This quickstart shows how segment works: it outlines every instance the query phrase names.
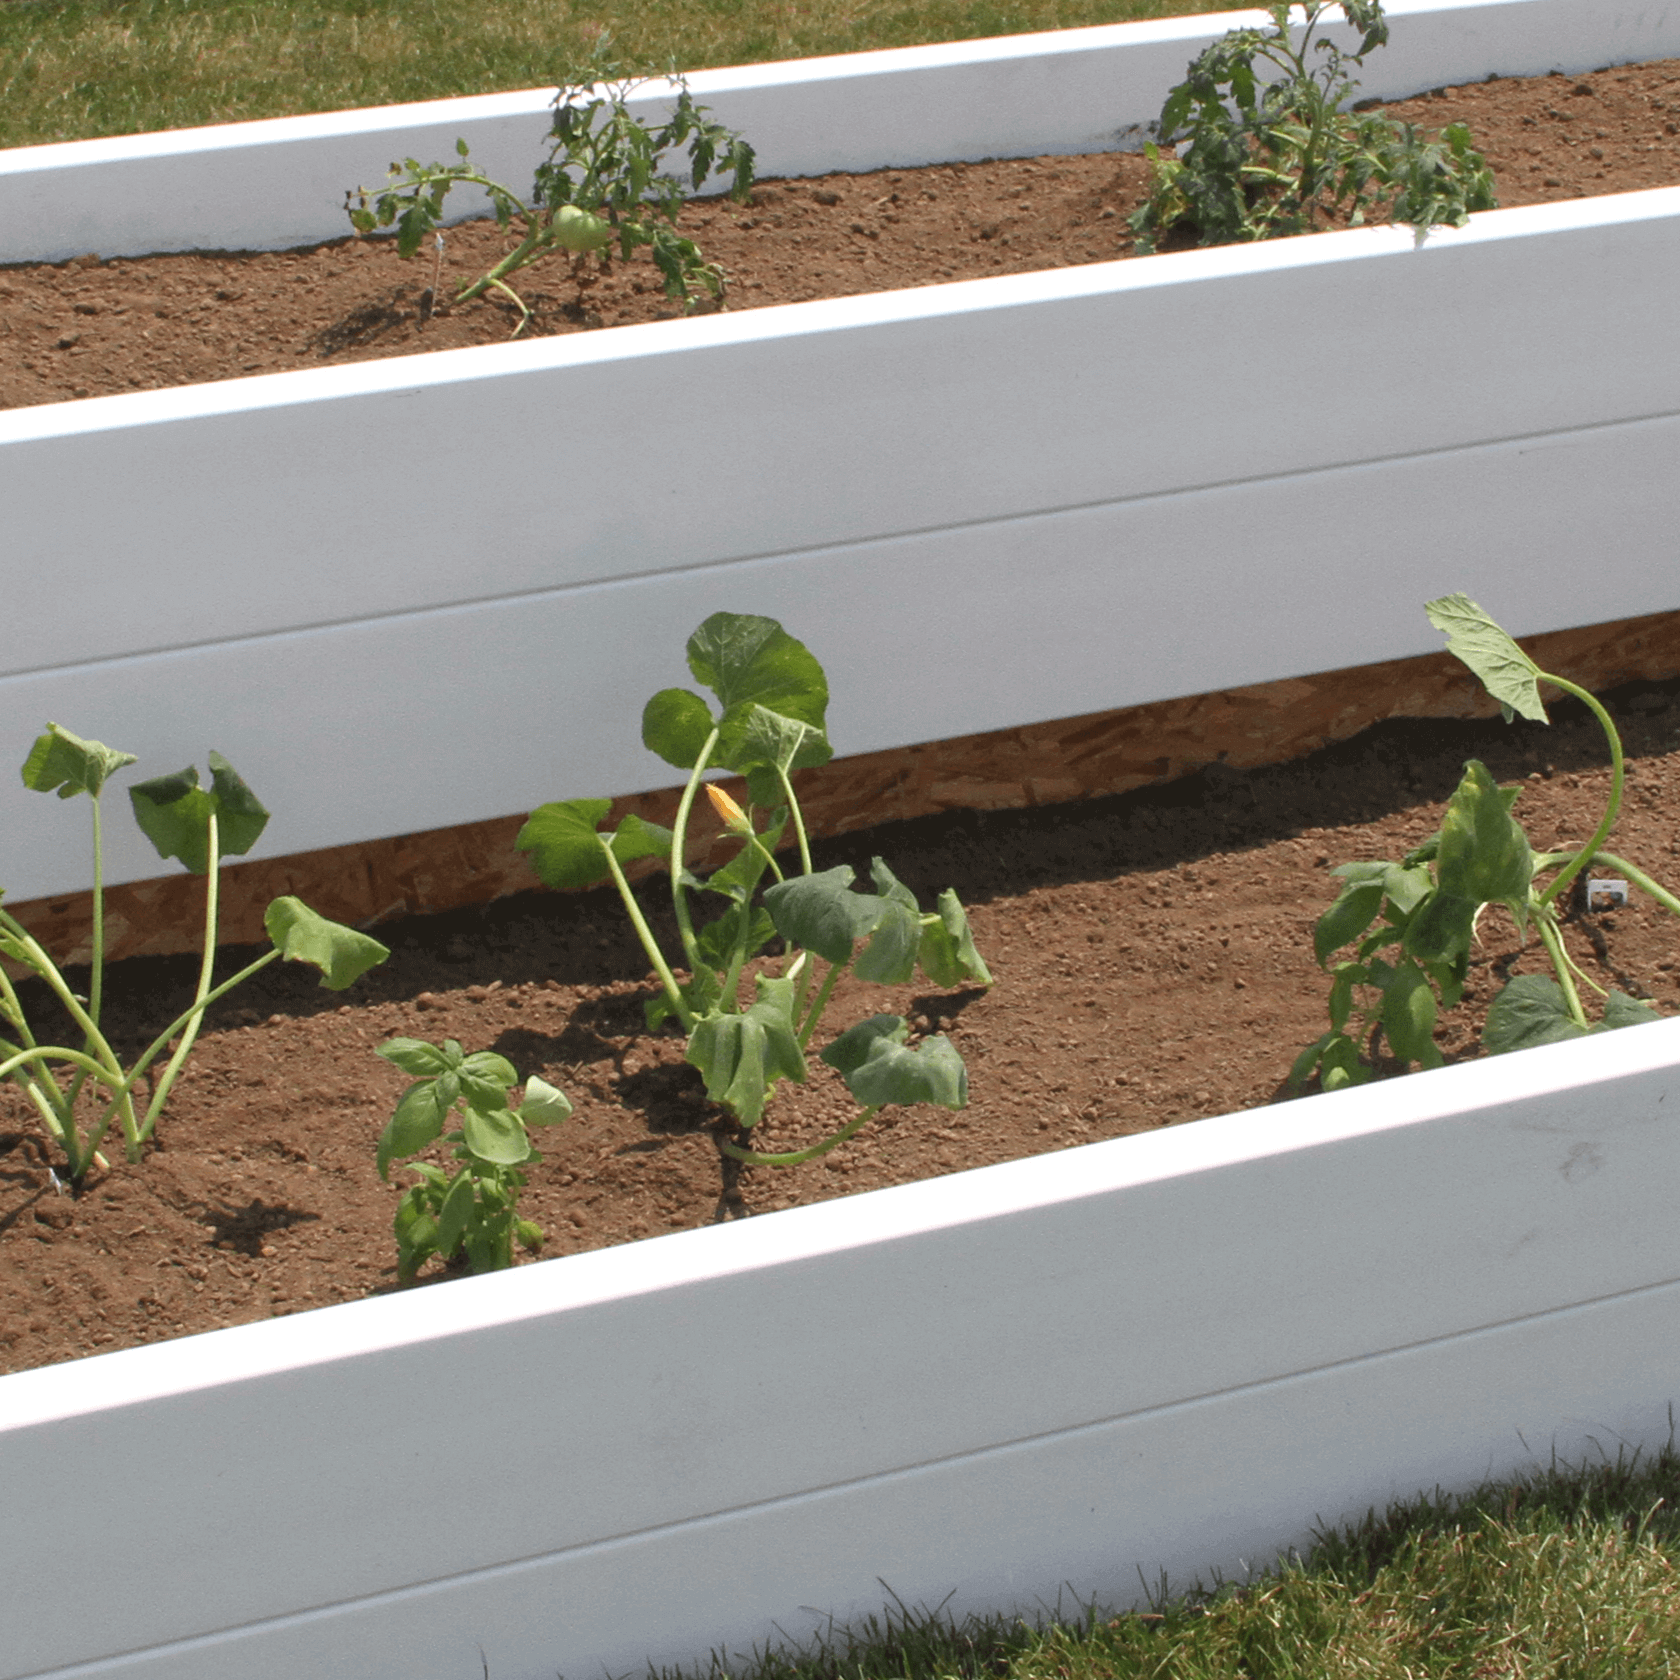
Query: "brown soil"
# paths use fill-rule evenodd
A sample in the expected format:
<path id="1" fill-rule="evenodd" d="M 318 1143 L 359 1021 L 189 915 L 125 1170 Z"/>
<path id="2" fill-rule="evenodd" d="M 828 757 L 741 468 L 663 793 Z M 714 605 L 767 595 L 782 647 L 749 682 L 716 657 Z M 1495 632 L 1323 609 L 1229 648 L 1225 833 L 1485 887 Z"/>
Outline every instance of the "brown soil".
<path id="1" fill-rule="evenodd" d="M 430 256 L 404 264 L 389 240 L 344 240 L 287 253 L 181 255 L 12 267 L 0 272 L 0 409 L 506 340 L 517 317 L 510 304 L 493 297 L 420 319 L 420 296 L 432 277 Z M 1146 194 L 1147 165 L 1141 156 L 1107 153 L 761 183 L 747 207 L 715 202 L 690 207 L 681 225 L 732 277 L 728 305 L 738 309 L 1109 260 L 1132 254 L 1126 218 Z M 1569 77 L 1499 80 L 1440 91 L 1390 107 L 1394 114 L 1431 131 L 1452 120 L 1467 121 L 1496 173 L 1500 205 L 1513 206 L 1680 183 L 1680 59 Z M 667 318 L 675 314 L 644 254 L 604 276 L 588 263 L 573 276 L 554 258 L 514 280 L 537 314 L 526 334 L 549 334 Z M 488 268 L 510 245 L 492 222 L 463 225 L 449 233 L 444 290 Z"/>
<path id="2" fill-rule="evenodd" d="M 1218 765 L 1176 782 L 1079 805 L 917 819 L 823 844 L 817 867 L 883 854 L 923 899 L 952 884 L 970 907 L 995 988 L 907 997 L 859 985 L 841 987 L 828 1020 L 836 1029 L 877 1008 L 911 1012 L 919 1030 L 948 1032 L 971 1070 L 968 1110 L 895 1109 L 825 1159 L 796 1168 L 735 1168 L 715 1146 L 725 1129 L 673 1036 L 649 1036 L 640 1025 L 652 978 L 611 894 L 525 894 L 479 909 L 388 924 L 393 956 L 342 1000 L 298 968 L 271 968 L 218 1009 L 140 1168 L 118 1164 L 77 1198 L 55 1192 L 44 1147 L 16 1088 L 0 1091 L 0 1361 L 13 1370 L 357 1297 L 394 1287 L 390 1221 L 398 1191 L 376 1177 L 372 1147 L 405 1080 L 372 1052 L 396 1033 L 492 1048 L 568 1091 L 577 1113 L 548 1134 L 523 1206 L 548 1229 L 547 1255 L 565 1254 L 1278 1101 L 1293 1052 L 1323 1031 L 1326 982 L 1311 962 L 1310 927 L 1335 887 L 1327 868 L 1349 858 L 1396 857 L 1434 831 L 1465 757 L 1482 756 L 1503 780 L 1529 779 L 1520 810 L 1537 846 L 1557 847 L 1592 831 L 1607 784 L 1602 737 L 1578 707 L 1556 707 L 1553 728 L 1447 721 L 1386 723 L 1305 760 L 1244 774 Z M 1680 794 L 1680 682 L 1635 685 L 1611 697 L 1630 751 L 1629 795 L 1613 847 L 1671 883 L 1680 872 L 1674 813 Z M 1587 972 L 1674 1011 L 1680 1000 L 1680 924 L 1647 902 L 1606 914 L 1574 909 L 1566 937 Z M 110 971 L 106 1022 L 125 1046 L 138 1047 L 190 997 L 191 959 L 135 959 Z M 1451 1061 L 1478 1055 L 1479 1014 L 1505 972 L 1544 968 L 1538 948 L 1519 949 L 1508 920 L 1488 914 L 1466 1006 L 1446 1018 L 1439 1040 Z M 756 1133 L 759 1147 L 794 1148 L 823 1136 L 851 1111 L 839 1082 L 820 1067 L 810 1086 L 788 1090 Z"/>

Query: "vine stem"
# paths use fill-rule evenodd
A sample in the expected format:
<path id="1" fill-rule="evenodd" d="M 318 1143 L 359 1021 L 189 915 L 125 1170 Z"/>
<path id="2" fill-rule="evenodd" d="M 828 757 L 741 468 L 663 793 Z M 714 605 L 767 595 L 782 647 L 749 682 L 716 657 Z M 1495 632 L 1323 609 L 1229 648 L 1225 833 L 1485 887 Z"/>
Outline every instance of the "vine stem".
<path id="1" fill-rule="evenodd" d="M 1562 945 L 1561 936 L 1554 920 L 1550 916 L 1537 919 L 1537 929 L 1551 959 L 1572 1020 L 1585 1031 L 1591 1028 L 1580 1001 L 1571 970 L 1572 965 Z"/>
<path id="2" fill-rule="evenodd" d="M 199 975 L 194 994 L 192 1017 L 156 1089 L 135 1137 L 129 1141 L 128 1156 L 131 1162 L 138 1162 L 140 1145 L 152 1132 L 202 1025 L 204 1001 L 209 991 L 213 969 L 219 920 L 219 819 L 213 807 L 207 817 L 207 844 L 206 901 L 203 946 Z"/>
<path id="3" fill-rule="evenodd" d="M 1625 768 L 1622 743 L 1609 713 L 1592 693 L 1565 679 L 1548 673 L 1539 673 L 1538 680 L 1552 685 L 1583 701 L 1594 714 L 1606 735 L 1612 758 L 1612 788 L 1605 812 L 1593 836 L 1554 879 L 1541 895 L 1539 901 L 1542 906 L 1549 906 L 1592 860 L 1609 834 L 1619 813 L 1625 777 Z"/>
<path id="4" fill-rule="evenodd" d="M 634 897 L 631 886 L 611 847 L 608 843 L 603 848 L 613 879 L 640 941 L 660 978 L 663 987 L 686 1032 L 692 1029 L 695 1019 Z"/>
<path id="5" fill-rule="evenodd" d="M 701 964 L 683 879 L 686 867 L 685 856 L 687 828 L 692 807 L 701 779 L 719 739 L 720 731 L 715 725 L 706 738 L 681 797 L 673 827 L 670 869 L 674 910 L 690 973 L 697 972 Z"/>
<path id="6" fill-rule="evenodd" d="M 767 1153 L 744 1149 L 726 1140 L 719 1140 L 719 1147 L 732 1158 L 747 1164 L 762 1165 L 797 1165 L 823 1155 L 853 1136 L 880 1111 L 877 1106 L 864 1109 L 850 1122 L 828 1138 L 807 1149 L 783 1153 Z"/>

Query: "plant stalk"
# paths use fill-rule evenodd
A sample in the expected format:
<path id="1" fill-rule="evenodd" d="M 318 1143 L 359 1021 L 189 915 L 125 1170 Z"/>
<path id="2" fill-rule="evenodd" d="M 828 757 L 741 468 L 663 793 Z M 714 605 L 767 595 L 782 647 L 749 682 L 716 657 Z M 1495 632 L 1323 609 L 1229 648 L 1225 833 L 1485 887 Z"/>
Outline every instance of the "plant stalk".
<path id="1" fill-rule="evenodd" d="M 1584 702 L 1599 721 L 1609 744 L 1612 760 L 1612 788 L 1605 812 L 1592 838 L 1559 873 L 1540 896 L 1540 904 L 1548 907 L 1591 861 L 1609 834 L 1619 813 L 1625 777 L 1625 769 L 1622 743 L 1610 715 L 1594 695 L 1566 679 L 1547 673 L 1540 673 L 1538 679 L 1559 688 Z"/>
<path id="2" fill-rule="evenodd" d="M 719 1147 L 729 1156 L 746 1164 L 763 1165 L 797 1165 L 823 1155 L 853 1136 L 880 1111 L 878 1106 L 865 1108 L 850 1122 L 828 1138 L 807 1149 L 783 1153 L 765 1153 L 744 1149 L 726 1140 L 719 1140 Z"/>

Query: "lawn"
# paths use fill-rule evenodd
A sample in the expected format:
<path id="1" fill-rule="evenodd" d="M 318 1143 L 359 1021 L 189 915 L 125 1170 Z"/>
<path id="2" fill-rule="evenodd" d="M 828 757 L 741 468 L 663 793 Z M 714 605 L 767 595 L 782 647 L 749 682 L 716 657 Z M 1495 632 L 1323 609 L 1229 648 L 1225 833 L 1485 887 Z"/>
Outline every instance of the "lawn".
<path id="1" fill-rule="evenodd" d="M 608 31 L 617 57 L 639 65 L 691 69 L 1230 9 L 1206 0 L 842 0 L 480 0 L 473 6 L 439 0 L 0 0 L 0 145 L 12 146 L 552 85 Z"/>

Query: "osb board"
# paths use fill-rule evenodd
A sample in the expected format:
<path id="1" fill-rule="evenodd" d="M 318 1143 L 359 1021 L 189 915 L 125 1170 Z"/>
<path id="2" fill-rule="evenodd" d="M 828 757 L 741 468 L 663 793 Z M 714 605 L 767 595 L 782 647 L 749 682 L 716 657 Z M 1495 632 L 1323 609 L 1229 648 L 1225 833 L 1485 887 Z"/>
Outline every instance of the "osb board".
<path id="1" fill-rule="evenodd" d="M 1293 759 L 1389 718 L 1486 716 L 1496 708 L 1458 661 L 1443 652 L 837 760 L 796 778 L 810 833 L 826 836 L 940 811 L 1038 806 L 1118 793 L 1185 775 L 1214 760 L 1243 769 Z M 365 928 L 392 916 L 481 903 L 537 884 L 515 843 L 523 814 L 451 828 L 229 866 L 223 871 L 221 931 L 225 944 L 261 942 L 263 910 L 276 895 L 296 894 L 324 915 Z M 1633 680 L 1663 680 L 1680 674 L 1680 611 L 1534 636 L 1525 644 L 1539 665 L 1596 690 Z M 106 895 L 108 957 L 192 951 L 202 936 L 203 886 L 194 876 L 178 875 L 113 887 Z M 83 893 L 7 906 L 62 961 L 86 961 L 90 950 L 91 895 Z M 679 792 L 667 789 L 618 799 L 610 822 L 631 811 L 669 824 Z M 694 861 L 701 863 L 719 831 L 704 800 L 697 809 Z"/>

